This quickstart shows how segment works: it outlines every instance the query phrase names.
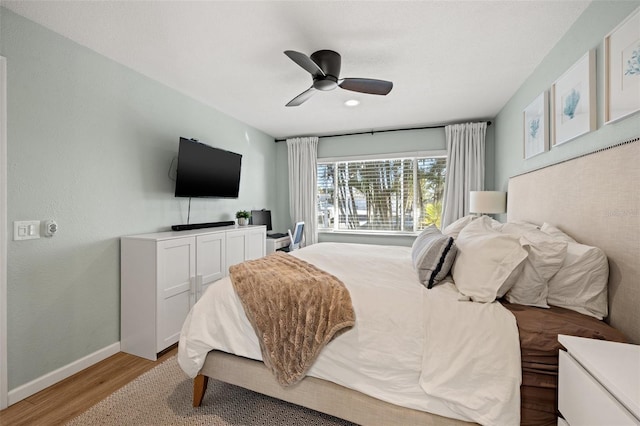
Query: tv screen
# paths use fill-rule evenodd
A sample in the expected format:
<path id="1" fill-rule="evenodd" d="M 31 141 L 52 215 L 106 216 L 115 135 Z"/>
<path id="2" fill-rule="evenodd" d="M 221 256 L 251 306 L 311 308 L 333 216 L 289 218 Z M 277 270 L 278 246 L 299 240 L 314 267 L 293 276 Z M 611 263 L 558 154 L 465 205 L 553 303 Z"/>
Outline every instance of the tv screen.
<path id="1" fill-rule="evenodd" d="M 175 193 L 175 197 L 215 197 L 238 198 L 242 155 L 206 145 L 195 140 L 180 138 Z"/>

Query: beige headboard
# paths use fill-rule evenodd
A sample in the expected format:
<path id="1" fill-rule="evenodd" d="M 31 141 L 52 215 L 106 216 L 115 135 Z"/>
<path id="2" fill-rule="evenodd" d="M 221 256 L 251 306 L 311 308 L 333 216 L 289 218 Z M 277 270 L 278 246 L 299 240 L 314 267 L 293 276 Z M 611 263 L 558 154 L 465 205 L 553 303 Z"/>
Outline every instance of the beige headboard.
<path id="1" fill-rule="evenodd" d="M 623 332 L 633 343 L 640 344 L 640 137 L 632 140 L 570 160 L 510 178 L 508 190 L 508 221 L 523 220 L 539 224 L 547 222 L 555 225 L 580 242 L 601 248 L 607 254 L 610 269 L 609 284 L 609 323 Z"/>

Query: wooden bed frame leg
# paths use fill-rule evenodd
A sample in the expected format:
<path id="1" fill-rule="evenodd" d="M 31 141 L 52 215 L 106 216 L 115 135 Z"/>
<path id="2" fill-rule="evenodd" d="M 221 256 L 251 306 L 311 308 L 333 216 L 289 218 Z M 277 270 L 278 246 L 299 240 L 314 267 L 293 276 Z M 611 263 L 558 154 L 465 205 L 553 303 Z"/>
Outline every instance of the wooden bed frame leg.
<path id="1" fill-rule="evenodd" d="M 194 380 L 193 395 L 193 407 L 198 407 L 200 406 L 207 388 L 209 377 L 204 375 L 197 375 Z"/>

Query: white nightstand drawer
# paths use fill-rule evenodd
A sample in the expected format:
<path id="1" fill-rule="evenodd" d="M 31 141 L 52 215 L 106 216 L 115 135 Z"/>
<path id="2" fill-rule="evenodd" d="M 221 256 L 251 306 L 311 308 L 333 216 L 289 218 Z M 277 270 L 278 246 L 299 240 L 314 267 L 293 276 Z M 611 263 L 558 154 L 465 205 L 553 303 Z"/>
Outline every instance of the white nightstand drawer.
<path id="1" fill-rule="evenodd" d="M 560 351 L 559 361 L 558 402 L 559 410 L 570 425 L 639 425 L 637 419 L 625 408 L 600 384 L 566 352 Z"/>

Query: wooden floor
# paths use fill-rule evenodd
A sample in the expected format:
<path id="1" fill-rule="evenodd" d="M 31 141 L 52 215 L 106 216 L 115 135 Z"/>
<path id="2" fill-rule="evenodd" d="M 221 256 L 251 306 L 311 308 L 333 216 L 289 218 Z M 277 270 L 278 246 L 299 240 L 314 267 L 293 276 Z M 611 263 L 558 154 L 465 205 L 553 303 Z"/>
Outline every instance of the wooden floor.
<path id="1" fill-rule="evenodd" d="M 37 425 L 60 425 L 74 418 L 137 377 L 178 352 L 176 346 L 162 354 L 156 362 L 151 361 L 121 352 L 48 388 L 17 403 L 0 412 L 0 425 L 4 426 Z"/>

